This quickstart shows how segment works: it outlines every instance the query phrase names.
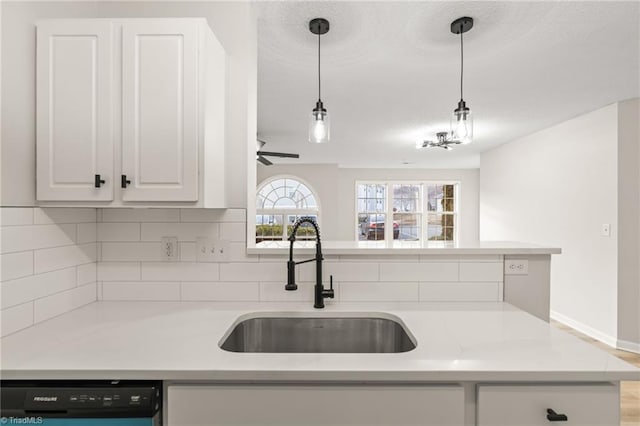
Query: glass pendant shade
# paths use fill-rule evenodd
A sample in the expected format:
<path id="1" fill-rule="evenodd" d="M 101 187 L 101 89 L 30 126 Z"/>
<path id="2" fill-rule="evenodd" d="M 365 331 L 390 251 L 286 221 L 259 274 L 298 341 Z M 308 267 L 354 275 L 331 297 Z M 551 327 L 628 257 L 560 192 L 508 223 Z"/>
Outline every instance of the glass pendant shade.
<path id="1" fill-rule="evenodd" d="M 473 119 L 471 110 L 465 106 L 464 101 L 460 101 L 457 108 L 454 111 L 451 118 L 451 139 L 459 142 L 462 144 L 467 144 L 473 141 Z"/>
<path id="2" fill-rule="evenodd" d="M 322 107 L 322 103 L 319 101 L 316 107 L 312 112 L 310 116 L 309 127 L 309 142 L 314 143 L 324 143 L 329 141 L 330 137 L 330 118 L 327 110 Z"/>

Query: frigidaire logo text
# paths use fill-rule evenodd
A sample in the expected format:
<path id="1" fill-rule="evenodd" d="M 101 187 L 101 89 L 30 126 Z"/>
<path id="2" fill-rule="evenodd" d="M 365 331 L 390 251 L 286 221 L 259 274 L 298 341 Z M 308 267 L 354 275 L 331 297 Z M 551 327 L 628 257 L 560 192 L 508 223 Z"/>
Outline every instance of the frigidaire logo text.
<path id="1" fill-rule="evenodd" d="M 34 396 L 33 399 L 34 401 L 45 402 L 56 402 L 58 398 L 57 396 Z"/>

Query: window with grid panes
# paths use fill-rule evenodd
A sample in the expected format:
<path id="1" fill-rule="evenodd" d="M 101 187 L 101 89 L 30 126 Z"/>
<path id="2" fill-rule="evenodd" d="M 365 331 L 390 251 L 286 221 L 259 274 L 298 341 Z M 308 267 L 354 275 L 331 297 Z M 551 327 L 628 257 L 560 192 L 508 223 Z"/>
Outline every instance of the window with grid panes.
<path id="1" fill-rule="evenodd" d="M 412 181 L 414 182 L 378 182 L 356 183 L 357 202 L 357 215 L 356 234 L 358 240 L 379 240 L 388 239 L 410 241 L 428 240 L 433 241 L 457 241 L 457 193 L 458 183 L 448 183 Z"/>
<path id="2" fill-rule="evenodd" d="M 457 219 L 456 184 L 426 184 L 427 220 L 427 239 L 433 241 L 456 241 L 456 225 Z"/>
<path id="3" fill-rule="evenodd" d="M 316 196 L 310 188 L 295 178 L 276 177 L 263 182 L 258 189 L 256 199 L 256 243 L 267 241 L 279 241 L 286 240 L 296 220 L 303 216 L 310 216 L 319 221 L 319 208 Z M 299 229 L 296 236 L 296 240 L 315 239 L 315 229 L 309 224 L 305 223 Z"/>
<path id="4" fill-rule="evenodd" d="M 421 184 L 392 184 L 393 203 L 393 240 L 405 240 L 416 241 L 421 239 L 422 219 L 422 207 Z"/>
<path id="5" fill-rule="evenodd" d="M 387 216 L 387 203 L 386 199 L 387 195 L 386 184 L 375 184 L 364 183 L 356 185 L 357 201 L 357 226 L 356 233 L 359 240 L 381 240 L 385 239 L 385 224 Z"/>

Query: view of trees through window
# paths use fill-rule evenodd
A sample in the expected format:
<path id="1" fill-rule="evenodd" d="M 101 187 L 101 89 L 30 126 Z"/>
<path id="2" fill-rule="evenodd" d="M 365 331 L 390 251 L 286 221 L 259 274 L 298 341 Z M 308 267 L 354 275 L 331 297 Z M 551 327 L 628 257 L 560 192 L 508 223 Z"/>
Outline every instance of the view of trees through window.
<path id="1" fill-rule="evenodd" d="M 256 243 L 264 241 L 278 241 L 287 240 L 295 221 L 302 216 L 312 216 L 317 222 L 319 211 L 318 204 L 315 196 L 309 187 L 294 178 L 275 178 L 262 184 L 258 190 L 256 200 Z M 303 224 L 299 229 L 296 236 L 298 240 L 315 239 L 315 229 L 308 224 Z"/>
<path id="2" fill-rule="evenodd" d="M 387 239 L 413 241 L 425 239 L 433 241 L 456 241 L 457 205 L 456 201 L 457 183 L 417 182 L 368 182 L 356 184 L 357 208 L 357 218 L 356 235 L 359 240 L 382 240 Z"/>

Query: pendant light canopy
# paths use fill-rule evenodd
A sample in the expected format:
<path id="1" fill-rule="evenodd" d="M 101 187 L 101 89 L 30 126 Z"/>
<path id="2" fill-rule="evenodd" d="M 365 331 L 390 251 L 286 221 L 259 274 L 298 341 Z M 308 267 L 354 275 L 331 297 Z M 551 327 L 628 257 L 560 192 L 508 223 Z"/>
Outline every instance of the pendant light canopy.
<path id="1" fill-rule="evenodd" d="M 311 114 L 309 124 L 309 142 L 316 143 L 324 143 L 329 141 L 330 135 L 330 121 L 328 112 L 324 107 L 321 98 L 321 70 L 320 41 L 321 35 L 326 34 L 330 29 L 329 21 L 323 18 L 314 18 L 309 23 L 309 30 L 318 36 L 318 100 Z"/>
<path id="2" fill-rule="evenodd" d="M 467 106 L 463 98 L 463 81 L 464 61 L 463 38 L 463 34 L 470 30 L 473 26 L 473 19 L 469 17 L 462 17 L 455 20 L 451 23 L 451 33 L 460 35 L 461 59 L 460 86 L 460 100 L 451 118 L 451 139 L 462 144 L 467 144 L 471 142 L 473 138 L 473 125 L 472 112 Z"/>

